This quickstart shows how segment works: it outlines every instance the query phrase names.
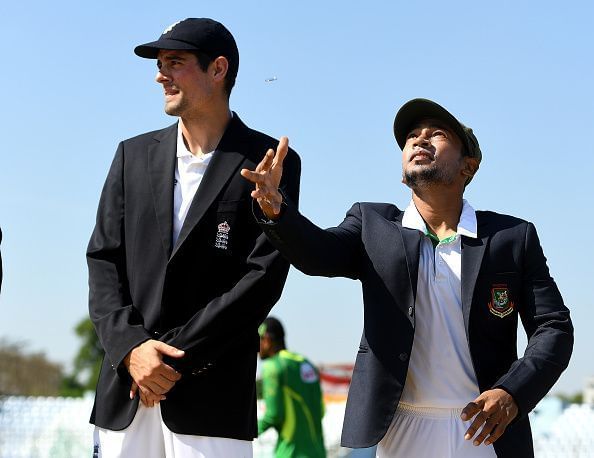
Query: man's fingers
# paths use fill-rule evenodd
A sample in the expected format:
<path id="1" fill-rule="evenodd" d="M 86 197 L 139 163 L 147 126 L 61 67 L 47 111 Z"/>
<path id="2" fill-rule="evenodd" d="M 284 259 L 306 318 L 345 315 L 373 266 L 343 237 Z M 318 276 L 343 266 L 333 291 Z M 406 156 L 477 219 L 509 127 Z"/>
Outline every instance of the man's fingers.
<path id="1" fill-rule="evenodd" d="M 272 165 L 274 167 L 282 166 L 284 160 L 288 152 L 288 146 L 289 142 L 288 137 L 284 136 L 280 138 L 280 139 Z"/>
<path id="2" fill-rule="evenodd" d="M 282 203 L 282 196 L 278 190 L 264 186 L 257 189 L 251 192 L 251 196 L 256 199 L 264 199 L 265 203 Z"/>
<path id="3" fill-rule="evenodd" d="M 498 425 L 498 421 L 496 417 L 488 417 L 485 421 L 484 425 L 480 433 L 476 437 L 473 442 L 473 445 L 477 446 L 481 444 L 485 439 L 494 429 Z"/>
<path id="4" fill-rule="evenodd" d="M 481 412 L 477 414 L 470 426 L 467 430 L 464 437 L 467 441 L 468 440 L 472 439 L 481 426 L 486 422 L 488 418 L 488 414 L 482 410 Z"/>
<path id="5" fill-rule="evenodd" d="M 167 399 L 161 392 L 160 394 L 161 389 L 158 385 L 149 382 L 145 385 L 139 383 L 139 389 L 144 396 L 157 402 Z"/>
<path id="6" fill-rule="evenodd" d="M 251 171 L 248 169 L 242 169 L 240 173 L 243 177 L 255 184 L 259 185 L 264 183 L 265 179 L 263 175 L 259 172 Z"/>
<path id="7" fill-rule="evenodd" d="M 496 441 L 504 432 L 508 424 L 507 420 L 504 422 L 500 422 L 491 433 L 489 437 L 485 440 L 485 445 L 489 445 Z"/>
<path id="8" fill-rule="evenodd" d="M 151 394 L 158 398 L 164 399 L 164 394 L 169 391 L 173 384 L 165 379 L 160 375 L 158 374 L 152 377 L 144 379 L 137 382 L 140 389 L 147 395 Z"/>
<path id="9" fill-rule="evenodd" d="M 172 367 L 164 363 L 162 363 L 162 365 L 158 374 L 158 375 L 162 376 L 169 381 L 174 382 L 176 382 L 181 379 L 182 375 Z"/>
<path id="10" fill-rule="evenodd" d="M 518 412 L 517 404 L 511 395 L 504 390 L 499 388 L 495 388 L 484 392 L 477 398 L 466 406 L 461 415 L 462 420 L 469 420 L 476 415 L 470 426 L 466 432 L 464 438 L 470 441 L 482 426 L 481 432 L 477 435 L 473 441 L 473 445 L 479 445 L 484 441 L 486 445 L 490 445 L 500 437 L 504 432 L 509 423 L 514 419 Z"/>
<path id="11" fill-rule="evenodd" d="M 462 410 L 461 415 L 461 419 L 464 421 L 470 420 L 476 414 L 481 411 L 481 407 L 475 402 L 471 402 Z"/>
<path id="12" fill-rule="evenodd" d="M 131 387 L 129 395 L 130 399 L 132 400 L 135 398 L 136 394 L 138 391 L 138 385 L 133 380 Z"/>
<path id="13" fill-rule="evenodd" d="M 145 393 L 141 390 L 140 391 L 140 398 L 142 403 L 147 407 L 152 407 L 159 403 L 161 399 L 162 398 L 149 392 Z"/>
<path id="14" fill-rule="evenodd" d="M 182 350 L 176 348 L 163 342 L 157 341 L 155 344 L 155 349 L 159 352 L 168 356 L 175 358 L 180 358 L 184 356 L 185 352 Z"/>
<path id="15" fill-rule="evenodd" d="M 160 393 L 163 394 L 172 389 L 176 382 L 181 378 L 181 374 L 175 372 L 173 373 L 169 372 L 165 374 L 158 374 L 158 376 L 155 380 L 155 383 L 159 385 L 163 391 Z M 175 378 L 168 378 L 173 377 Z"/>
<path id="16" fill-rule="evenodd" d="M 265 154 L 264 157 L 257 166 L 255 170 L 255 171 L 259 173 L 264 172 L 269 170 L 273 163 L 275 153 L 273 149 L 268 149 Z"/>
<path id="17" fill-rule="evenodd" d="M 140 400 L 145 407 L 152 407 L 154 406 L 154 402 L 145 395 L 141 389 L 140 394 Z"/>

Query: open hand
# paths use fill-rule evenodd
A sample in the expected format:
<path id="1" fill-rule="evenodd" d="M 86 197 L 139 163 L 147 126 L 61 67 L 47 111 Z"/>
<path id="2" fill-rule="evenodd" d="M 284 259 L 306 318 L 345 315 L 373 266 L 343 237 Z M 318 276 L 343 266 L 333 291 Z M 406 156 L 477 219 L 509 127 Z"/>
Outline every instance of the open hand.
<path id="1" fill-rule="evenodd" d="M 247 169 L 241 169 L 241 175 L 256 185 L 256 189 L 250 194 L 258 203 L 264 214 L 270 219 L 277 219 L 280 212 L 282 201 L 282 195 L 278 189 L 282 177 L 283 163 L 288 151 L 288 137 L 281 137 L 275 154 L 274 149 L 269 149 L 262 160 L 257 166 L 254 172 Z"/>
<path id="2" fill-rule="evenodd" d="M 474 418 L 474 420 L 463 437 L 467 440 L 471 440 L 482 425 L 482 430 L 473 441 L 473 445 L 478 446 L 484 441 L 485 445 L 489 445 L 496 441 L 504 432 L 506 428 L 516 416 L 518 413 L 518 408 L 516 403 L 512 396 L 503 389 L 496 388 L 484 392 L 472 402 L 469 403 L 463 410 L 461 414 L 461 419 L 465 421 Z"/>

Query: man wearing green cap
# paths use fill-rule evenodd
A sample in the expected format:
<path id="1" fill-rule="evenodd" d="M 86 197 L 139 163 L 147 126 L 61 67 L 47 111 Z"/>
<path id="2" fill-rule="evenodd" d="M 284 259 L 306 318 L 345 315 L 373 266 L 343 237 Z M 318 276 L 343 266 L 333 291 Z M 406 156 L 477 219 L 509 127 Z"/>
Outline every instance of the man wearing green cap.
<path id="1" fill-rule="evenodd" d="M 547 393 L 568 364 L 573 344 L 573 329 L 569 314 L 548 268 L 534 225 L 515 217 L 473 209 L 462 195 L 478 169 L 482 156 L 476 135 L 443 107 L 427 99 L 414 99 L 401 106 L 394 123 L 394 134 L 402 152 L 402 181 L 412 190 L 412 200 L 404 211 L 389 203 L 355 203 L 339 226 L 323 230 L 307 220 L 278 188 L 287 141 L 282 138 L 275 154 L 271 149 L 255 171 L 243 170 L 242 175 L 257 185 L 251 196 L 259 203 L 253 207 L 260 224 L 275 247 L 300 270 L 309 275 L 346 277 L 361 280 L 364 300 L 364 329 L 349 391 L 342 436 L 343 446 L 358 448 L 378 444 L 378 457 L 530 457 L 534 456 L 528 414 Z M 528 337 L 528 347 L 520 359 L 516 349 L 518 318 L 522 323 Z"/>
<path id="2" fill-rule="evenodd" d="M 265 403 L 265 415 L 258 422 L 259 435 L 272 426 L 278 433 L 278 440 L 275 449 L 275 458 L 325 458 L 326 454 L 323 440 L 322 421 L 324 410 L 318 370 L 304 356 L 286 350 L 284 329 L 278 318 L 268 317 L 259 328 L 260 340 L 260 356 L 263 361 L 262 372 L 263 395 Z"/>

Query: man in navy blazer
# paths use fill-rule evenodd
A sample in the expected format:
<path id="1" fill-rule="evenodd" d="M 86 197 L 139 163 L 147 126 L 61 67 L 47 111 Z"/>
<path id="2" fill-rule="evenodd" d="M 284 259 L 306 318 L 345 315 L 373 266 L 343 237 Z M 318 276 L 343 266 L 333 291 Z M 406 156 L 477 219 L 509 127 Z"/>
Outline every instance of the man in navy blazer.
<path id="1" fill-rule="evenodd" d="M 166 113 L 179 118 L 172 126 L 120 142 L 100 198 L 96 224 L 87 251 L 90 293 L 89 312 L 105 354 L 90 422 L 95 424 L 95 454 L 102 457 L 251 457 L 251 441 L 257 434 L 255 374 L 259 342 L 258 327 L 280 296 L 290 266 L 272 246 L 251 215 L 251 185 L 238 174 L 242 167 L 255 168 L 268 148 L 277 147 L 277 140 L 247 127 L 229 107 L 229 96 L 238 71 L 239 57 L 234 38 L 223 25 L 210 19 L 185 19 L 167 28 L 158 40 L 134 48 L 138 56 L 157 60 L 157 82 L 163 87 Z M 295 152 L 290 151 L 281 189 L 297 202 L 301 161 Z"/>
<path id="2" fill-rule="evenodd" d="M 270 240 L 289 261 L 306 274 L 331 277 L 340 276 L 361 280 L 364 304 L 364 328 L 347 401 L 341 444 L 356 448 L 377 445 L 379 457 L 532 457 L 533 449 L 528 414 L 566 369 L 573 347 L 573 329 L 567 309 L 551 276 L 533 224 L 517 218 L 488 211 L 474 211 L 462 194 L 478 169 L 482 156 L 475 134 L 440 105 L 425 99 L 414 99 L 404 104 L 395 117 L 394 134 L 402 152 L 403 182 L 412 189 L 412 200 L 405 211 L 384 203 L 355 203 L 339 226 L 323 230 L 299 214 L 289 197 L 278 190 L 287 141 L 283 137 L 276 152 L 270 151 L 255 171 L 242 170 L 242 175 L 256 184 L 254 213 Z M 519 317 L 527 334 L 529 342 L 522 358 L 517 356 L 516 339 Z"/>

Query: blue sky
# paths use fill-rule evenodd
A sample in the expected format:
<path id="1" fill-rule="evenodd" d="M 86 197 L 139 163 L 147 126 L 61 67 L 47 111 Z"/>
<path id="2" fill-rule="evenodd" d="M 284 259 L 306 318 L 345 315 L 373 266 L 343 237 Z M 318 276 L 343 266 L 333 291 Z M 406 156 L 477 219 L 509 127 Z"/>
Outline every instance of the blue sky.
<path id="1" fill-rule="evenodd" d="M 594 321 L 592 249 L 587 236 L 593 224 L 594 150 L 589 140 L 594 133 L 593 3 L 586 1 L 546 2 L 429 1 L 423 2 L 283 2 L 180 1 L 170 4 L 146 1 L 58 2 L 5 2 L 0 8 L 0 35 L 4 44 L 2 82 L 4 103 L 0 115 L 4 144 L 0 156 L 0 225 L 5 235 L 2 244 L 5 274 L 0 303 L 0 337 L 27 342 L 29 350 L 43 350 L 53 360 L 69 365 L 79 345 L 72 328 L 87 312 L 87 274 L 84 253 L 93 226 L 100 190 L 119 140 L 175 122 L 162 112 L 162 91 L 154 82 L 155 62 L 136 57 L 132 51 L 135 45 L 155 39 L 170 24 L 186 17 L 212 17 L 224 23 L 234 34 L 240 50 L 240 71 L 230 103 L 247 124 L 277 137 L 286 134 L 302 158 L 301 211 L 324 228 L 338 224 L 354 201 L 387 201 L 405 207 L 411 194 L 400 182 L 400 154 L 392 135 L 392 122 L 398 107 L 414 96 L 437 100 L 475 130 L 483 151 L 483 163 L 465 196 L 475 208 L 509 213 L 535 222 L 553 274 L 573 315 L 577 335 L 572 363 L 553 391 L 580 391 L 586 376 L 593 375 Z M 350 280 L 309 278 L 292 269 L 283 297 L 273 312 L 286 323 L 289 346 L 318 362 L 346 362 L 354 360 L 362 327 L 362 302 L 359 284 Z"/>

